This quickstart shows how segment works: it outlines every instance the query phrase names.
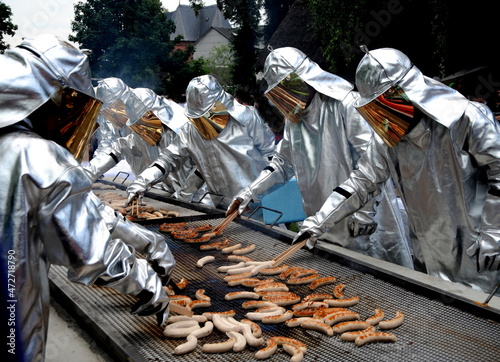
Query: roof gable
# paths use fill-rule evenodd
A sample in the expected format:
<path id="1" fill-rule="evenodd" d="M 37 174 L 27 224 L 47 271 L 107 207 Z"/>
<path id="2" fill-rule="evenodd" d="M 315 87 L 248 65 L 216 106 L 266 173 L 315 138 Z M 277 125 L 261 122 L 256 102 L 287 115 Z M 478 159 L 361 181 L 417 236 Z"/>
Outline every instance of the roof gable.
<path id="1" fill-rule="evenodd" d="M 175 11 L 166 13 L 167 18 L 173 21 L 176 27 L 176 31 L 170 35 L 172 39 L 179 35 L 182 35 L 184 41 L 190 41 L 195 42 L 207 32 L 210 28 L 221 29 L 230 29 L 232 28 L 228 20 L 224 18 L 222 12 L 218 9 L 217 5 L 212 5 L 203 7 L 197 17 L 190 5 L 179 5 Z"/>

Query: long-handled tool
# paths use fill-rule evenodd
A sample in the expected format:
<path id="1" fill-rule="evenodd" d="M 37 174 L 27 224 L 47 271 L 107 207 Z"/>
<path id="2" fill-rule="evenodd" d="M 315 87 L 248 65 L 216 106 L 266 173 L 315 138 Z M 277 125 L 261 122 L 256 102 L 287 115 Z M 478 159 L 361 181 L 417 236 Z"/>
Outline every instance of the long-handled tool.
<path id="1" fill-rule="evenodd" d="M 494 289 L 492 291 L 485 301 L 484 304 L 487 305 L 491 299 L 493 297 L 500 287 L 500 283 L 498 283 Z"/>
<path id="2" fill-rule="evenodd" d="M 181 315 L 185 315 L 191 317 L 194 313 L 192 310 L 186 307 L 170 302 L 170 303 L 169 307 L 171 312 L 174 312 Z"/>
<path id="3" fill-rule="evenodd" d="M 226 217 L 221 223 L 210 232 L 206 233 L 202 236 L 210 237 L 214 237 L 220 235 L 225 228 L 238 216 L 238 210 L 236 209 L 227 216 Z"/>
<path id="4" fill-rule="evenodd" d="M 192 310 L 186 307 L 170 302 L 169 306 L 169 310 L 176 313 L 181 315 L 185 315 L 190 317 L 194 314 Z M 171 279 L 167 282 L 167 285 L 171 287 L 175 294 L 180 294 L 180 289 L 175 282 Z"/>
<path id="5" fill-rule="evenodd" d="M 274 263 L 273 262 L 273 267 L 275 267 L 279 265 L 285 260 L 289 258 L 305 245 L 310 236 L 310 234 L 306 232 L 299 236 L 294 245 L 293 245 L 286 250 L 275 258 L 273 259 Z"/>

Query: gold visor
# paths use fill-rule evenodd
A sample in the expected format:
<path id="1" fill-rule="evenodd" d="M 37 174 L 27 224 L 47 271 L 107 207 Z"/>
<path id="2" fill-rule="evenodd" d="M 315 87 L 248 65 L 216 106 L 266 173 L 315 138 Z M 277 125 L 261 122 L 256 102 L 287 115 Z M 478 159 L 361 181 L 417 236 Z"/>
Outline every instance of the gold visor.
<path id="1" fill-rule="evenodd" d="M 74 156 L 78 161 L 82 160 L 87 148 L 90 138 L 97 128 L 96 120 L 103 103 L 90 96 L 72 89 L 66 88 L 63 92 L 61 100 L 60 115 L 55 131 L 52 137 L 58 143 L 65 146 Z"/>
<path id="2" fill-rule="evenodd" d="M 217 137 L 222 131 L 226 126 L 229 121 L 230 116 L 223 104 L 219 102 L 216 102 L 212 109 L 203 116 L 198 118 L 190 118 L 191 123 L 194 125 L 202 137 L 207 140 L 211 140 Z"/>
<path id="3" fill-rule="evenodd" d="M 300 122 L 300 114 L 306 107 L 309 96 L 309 91 L 306 83 L 295 73 L 292 73 L 269 91 L 266 95 L 271 102 L 281 111 L 283 115 L 293 123 L 296 124 Z"/>
<path id="4" fill-rule="evenodd" d="M 394 86 L 386 92 L 364 106 L 357 108 L 360 113 L 374 130 L 383 140 L 387 145 L 391 147 L 397 144 L 406 132 L 408 132 L 414 125 L 414 107 L 403 90 L 398 86 Z"/>
<path id="5" fill-rule="evenodd" d="M 150 145 L 153 146 L 157 145 L 162 135 L 163 130 L 163 126 L 160 119 L 151 111 L 147 111 L 145 115 L 140 118 L 137 122 L 130 126 L 131 129 Z"/>
<path id="6" fill-rule="evenodd" d="M 120 129 L 127 124 L 128 119 L 124 102 L 118 99 L 105 109 L 100 112 L 113 124 L 114 127 Z"/>

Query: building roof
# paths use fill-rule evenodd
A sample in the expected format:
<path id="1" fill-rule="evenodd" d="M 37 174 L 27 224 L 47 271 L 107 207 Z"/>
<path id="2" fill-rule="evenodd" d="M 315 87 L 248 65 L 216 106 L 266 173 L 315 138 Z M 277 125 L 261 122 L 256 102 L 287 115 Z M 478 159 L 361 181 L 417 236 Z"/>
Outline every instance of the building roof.
<path id="1" fill-rule="evenodd" d="M 190 5 L 179 5 L 175 11 L 166 13 L 167 18 L 173 21 L 176 26 L 176 31 L 170 35 L 172 39 L 179 35 L 182 35 L 184 41 L 196 42 L 201 37 L 212 27 L 223 34 L 228 34 L 232 28 L 228 20 L 224 18 L 223 13 L 218 9 L 217 5 L 204 6 L 196 16 Z"/>

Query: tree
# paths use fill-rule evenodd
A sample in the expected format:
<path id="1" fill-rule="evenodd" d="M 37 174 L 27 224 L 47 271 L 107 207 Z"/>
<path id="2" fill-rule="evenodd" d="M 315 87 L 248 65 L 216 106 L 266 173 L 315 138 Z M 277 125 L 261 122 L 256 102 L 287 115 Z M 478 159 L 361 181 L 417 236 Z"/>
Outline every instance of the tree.
<path id="1" fill-rule="evenodd" d="M 358 46 L 365 43 L 369 49 L 384 47 L 391 47 L 404 51 L 425 74 L 440 77 L 481 62 L 489 63 L 495 61 L 494 52 L 491 47 L 489 35 L 496 32 L 496 15 L 491 1 L 480 1 L 470 6 L 458 6 L 454 0 L 361 0 L 348 2 L 341 0 L 307 0 L 312 14 L 310 29 L 329 64 L 329 71 L 339 74 L 353 74 L 362 54 Z"/>
<path id="2" fill-rule="evenodd" d="M 126 0 L 118 2 L 113 0 L 89 0 L 79 2 L 74 6 L 75 12 L 75 17 L 72 23 L 72 29 L 75 35 L 71 35 L 69 39 L 80 44 L 82 48 L 92 49 L 91 64 L 94 75 L 98 77 L 118 77 L 131 87 L 144 87 L 152 89 L 160 94 L 165 93 L 172 76 L 180 67 L 179 59 L 187 60 L 190 54 L 179 51 L 173 52 L 175 42 L 170 40 L 170 34 L 175 31 L 175 24 L 166 18 L 161 2 L 157 0 Z"/>
<path id="3" fill-rule="evenodd" d="M 235 55 L 231 45 L 225 44 L 221 45 L 213 48 L 210 52 L 208 57 L 204 59 L 205 63 L 205 68 L 207 72 L 217 78 L 220 83 L 226 90 L 231 91 L 233 83 L 232 77 L 233 73 Z"/>
<path id="4" fill-rule="evenodd" d="M 224 15 L 235 27 L 235 34 L 231 40 L 235 59 L 232 74 L 232 83 L 236 87 L 252 90 L 255 88 L 255 67 L 257 52 L 256 48 L 257 44 L 258 34 L 257 30 L 261 19 L 260 13 L 264 0 L 217 0 L 217 5 Z M 203 0 L 189 0 L 191 6 L 195 11 L 204 6 Z"/>
<path id="5" fill-rule="evenodd" d="M 255 86 L 255 67 L 257 52 L 256 48 L 258 36 L 257 31 L 261 17 L 260 11 L 262 7 L 262 0 L 217 0 L 217 5 L 227 19 L 235 25 L 235 34 L 231 42 L 235 53 L 235 61 L 233 71 L 233 85 L 253 90 Z"/>
<path id="6" fill-rule="evenodd" d="M 4 53 L 5 50 L 9 48 L 9 45 L 5 43 L 4 38 L 5 35 L 14 36 L 15 32 L 18 28 L 17 25 L 13 24 L 11 20 L 12 14 L 11 7 L 0 1 L 0 53 Z"/>
<path id="7" fill-rule="evenodd" d="M 164 94 L 175 101 L 181 103 L 185 101 L 185 91 L 189 83 L 194 77 L 206 74 L 205 63 L 203 59 L 192 60 L 192 56 L 195 50 L 193 45 L 189 45 L 186 51 L 176 50 L 169 59 L 168 63 L 165 68 L 170 70 L 165 73 L 163 94 Z"/>
<path id="8" fill-rule="evenodd" d="M 265 10 L 266 22 L 263 32 L 263 39 L 264 43 L 267 43 L 289 11 L 295 1 L 296 0 L 264 0 L 263 9 Z"/>

